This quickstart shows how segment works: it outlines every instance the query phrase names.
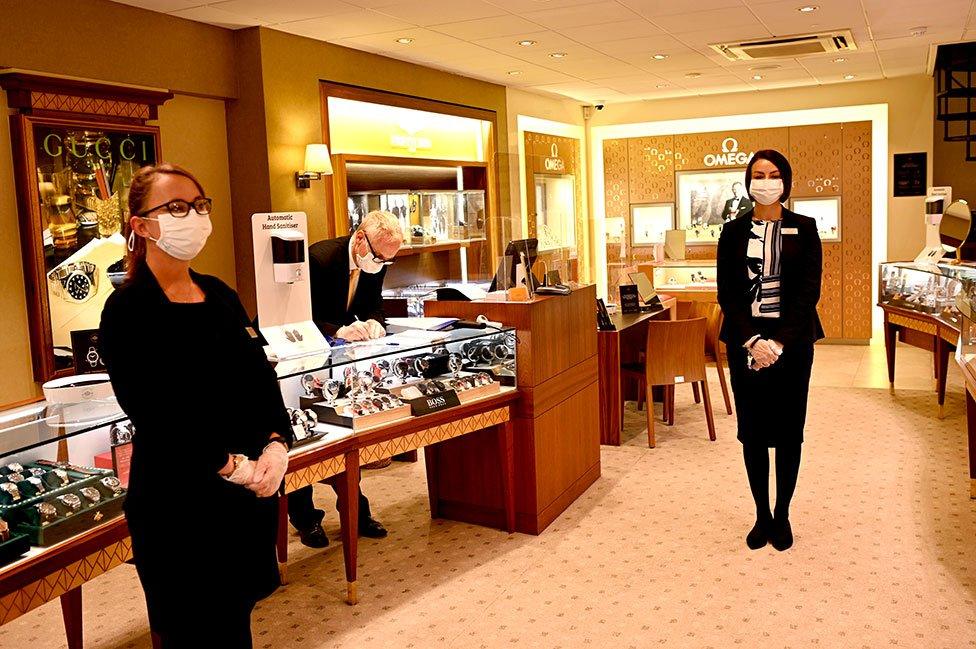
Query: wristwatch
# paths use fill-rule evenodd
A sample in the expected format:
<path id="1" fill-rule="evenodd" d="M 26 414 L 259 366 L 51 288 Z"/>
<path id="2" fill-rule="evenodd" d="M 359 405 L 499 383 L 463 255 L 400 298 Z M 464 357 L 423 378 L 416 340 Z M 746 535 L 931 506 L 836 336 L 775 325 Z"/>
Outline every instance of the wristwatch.
<path id="1" fill-rule="evenodd" d="M 16 502 L 21 499 L 21 495 L 19 490 L 17 486 L 10 482 L 0 483 L 0 489 L 11 497 L 12 502 Z"/>
<path id="2" fill-rule="evenodd" d="M 66 471 L 62 469 L 53 469 L 53 470 L 44 474 L 43 479 L 46 485 L 50 488 L 55 489 L 70 484 L 70 479 Z"/>
<path id="3" fill-rule="evenodd" d="M 17 473 L 11 473 L 6 476 L 6 479 L 10 482 L 14 483 L 18 483 L 24 481 L 24 476 L 19 472 Z"/>
<path id="4" fill-rule="evenodd" d="M 21 473 L 25 470 L 22 465 L 18 463 L 11 463 L 6 465 L 6 467 L 10 473 Z"/>
<path id="5" fill-rule="evenodd" d="M 110 490 L 113 496 L 119 496 L 123 491 L 120 480 L 116 477 L 112 476 L 108 476 L 101 479 L 101 484 Z"/>
<path id="6" fill-rule="evenodd" d="M 57 496 L 58 501 L 68 507 L 73 512 L 77 512 L 81 510 L 82 502 L 78 495 L 71 493 Z"/>
<path id="7" fill-rule="evenodd" d="M 35 476 L 30 476 L 25 480 L 31 485 L 32 485 L 36 492 L 36 494 L 40 494 L 46 491 L 42 480 Z"/>
<path id="8" fill-rule="evenodd" d="M 79 304 L 86 302 L 96 294 L 98 289 L 98 268 L 94 263 L 84 261 L 65 264 L 54 269 L 47 275 L 51 293 L 67 302 Z"/>
<path id="9" fill-rule="evenodd" d="M 98 503 L 101 499 L 101 494 L 96 488 L 90 487 L 84 487 L 79 490 L 82 495 L 89 500 L 93 504 Z"/>
<path id="10" fill-rule="evenodd" d="M 42 526 L 49 524 L 57 519 L 58 511 L 54 505 L 48 502 L 42 502 L 35 505 L 40 517 L 40 521 Z"/>
<path id="11" fill-rule="evenodd" d="M 448 370 L 456 377 L 463 368 L 463 358 L 460 354 L 454 353 L 450 353 L 448 359 Z"/>
<path id="12" fill-rule="evenodd" d="M 2 519 L 0 519 L 0 542 L 7 542 L 10 538 L 10 529 L 8 524 Z"/>

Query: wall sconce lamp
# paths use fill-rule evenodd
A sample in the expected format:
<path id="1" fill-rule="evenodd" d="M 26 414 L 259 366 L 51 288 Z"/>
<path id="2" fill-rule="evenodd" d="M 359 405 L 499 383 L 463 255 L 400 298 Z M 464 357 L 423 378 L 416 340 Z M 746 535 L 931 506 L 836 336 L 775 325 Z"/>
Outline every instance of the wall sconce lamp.
<path id="1" fill-rule="evenodd" d="M 324 175 L 333 175 L 333 170 L 328 146 L 324 144 L 307 144 L 305 153 L 304 166 L 303 170 L 296 172 L 296 185 L 298 189 L 306 189 L 310 188 L 310 180 L 320 180 Z"/>

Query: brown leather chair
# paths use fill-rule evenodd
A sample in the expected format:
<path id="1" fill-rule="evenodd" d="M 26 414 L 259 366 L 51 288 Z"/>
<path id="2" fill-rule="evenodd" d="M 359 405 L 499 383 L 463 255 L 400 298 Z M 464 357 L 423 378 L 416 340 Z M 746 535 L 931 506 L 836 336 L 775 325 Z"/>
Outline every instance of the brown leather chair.
<path id="1" fill-rule="evenodd" d="M 648 403 L 647 414 L 648 446 L 652 448 L 657 444 L 655 438 L 652 390 L 655 386 L 664 386 L 664 420 L 673 425 L 674 419 L 674 386 L 679 383 L 691 383 L 696 390 L 700 387 L 704 400 L 704 405 L 710 440 L 715 441 L 715 431 L 705 367 L 705 340 L 708 321 L 705 317 L 670 321 L 649 321 L 644 364 L 624 365 L 623 372 L 639 375 L 642 390 Z"/>
<path id="2" fill-rule="evenodd" d="M 705 363 L 715 363 L 724 400 L 727 414 L 731 415 L 733 411 L 728 383 L 725 375 L 724 362 L 725 357 L 724 344 L 719 340 L 719 336 L 724 317 L 719 304 L 713 303 L 690 301 L 678 301 L 676 310 L 678 319 L 705 317 L 707 321 L 705 344 Z M 698 390 L 696 385 L 694 389 L 696 403 L 699 402 Z"/>

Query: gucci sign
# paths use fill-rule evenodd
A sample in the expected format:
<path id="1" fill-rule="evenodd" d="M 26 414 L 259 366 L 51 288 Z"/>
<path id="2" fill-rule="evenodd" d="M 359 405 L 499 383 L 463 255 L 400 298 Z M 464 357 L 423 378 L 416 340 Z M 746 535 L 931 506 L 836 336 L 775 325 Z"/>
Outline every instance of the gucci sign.
<path id="1" fill-rule="evenodd" d="M 706 154 L 703 159 L 703 162 L 706 167 L 727 166 L 745 166 L 753 156 L 753 152 L 747 153 L 739 151 L 739 143 L 735 138 L 729 137 L 722 141 L 722 152 L 714 154 Z"/>
<path id="2" fill-rule="evenodd" d="M 560 172 L 565 171 L 565 162 L 559 157 L 557 145 L 554 142 L 551 146 L 550 157 L 545 158 L 544 162 L 544 166 L 547 171 L 558 171 Z"/>

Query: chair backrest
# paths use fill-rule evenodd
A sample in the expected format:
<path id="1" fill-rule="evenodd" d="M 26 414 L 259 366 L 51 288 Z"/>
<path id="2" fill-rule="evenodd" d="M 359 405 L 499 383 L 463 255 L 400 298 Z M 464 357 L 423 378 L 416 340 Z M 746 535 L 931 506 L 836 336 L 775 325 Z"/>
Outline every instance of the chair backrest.
<path id="1" fill-rule="evenodd" d="M 678 382 L 695 382 L 705 380 L 705 342 L 707 318 L 702 317 L 690 319 L 669 321 L 648 321 L 648 328 L 645 363 L 646 369 L 646 380 L 648 385 L 669 385 Z"/>
<path id="2" fill-rule="evenodd" d="M 707 319 L 705 349 L 707 357 L 715 358 L 720 347 L 719 337 L 724 317 L 722 310 L 717 303 L 694 301 L 684 301 L 678 303 L 677 318 L 694 318 L 703 317 Z"/>

